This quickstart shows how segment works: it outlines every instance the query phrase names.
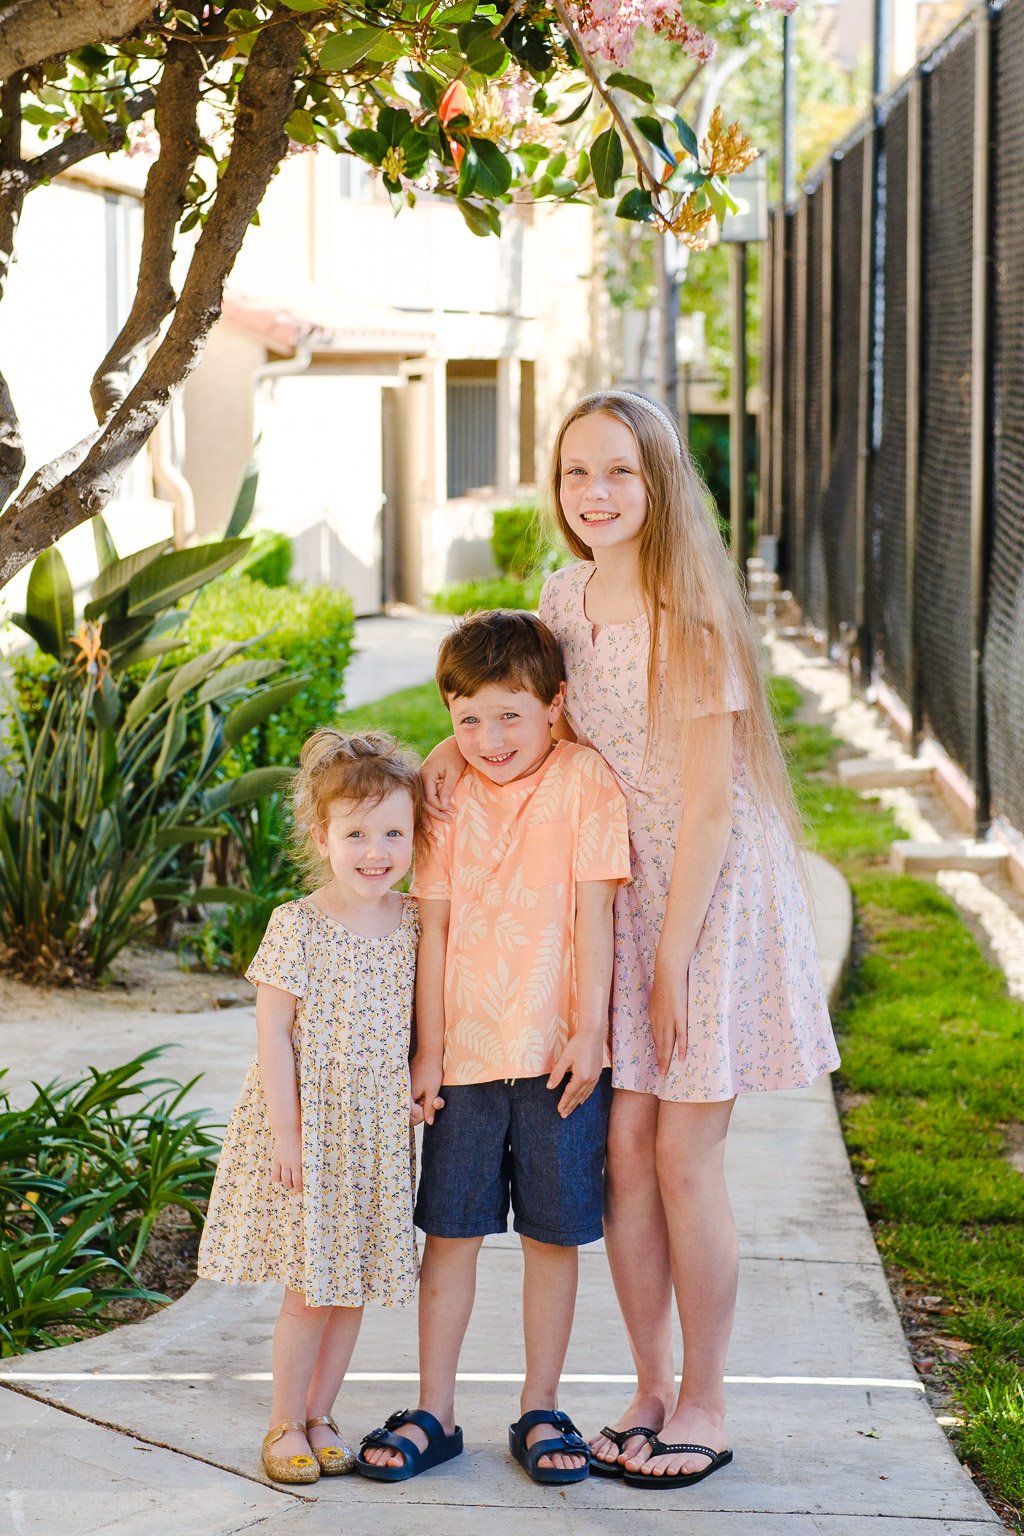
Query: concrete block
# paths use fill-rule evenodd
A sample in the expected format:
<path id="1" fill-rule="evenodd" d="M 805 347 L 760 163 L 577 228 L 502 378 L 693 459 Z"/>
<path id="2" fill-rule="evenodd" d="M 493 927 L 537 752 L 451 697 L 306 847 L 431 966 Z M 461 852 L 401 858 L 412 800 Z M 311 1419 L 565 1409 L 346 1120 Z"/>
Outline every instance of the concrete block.
<path id="1" fill-rule="evenodd" d="M 914 760 L 899 763 L 889 760 L 866 757 L 843 759 L 836 765 L 840 782 L 859 791 L 863 791 L 914 786 L 930 782 L 933 777 L 932 765 Z"/>
<path id="2" fill-rule="evenodd" d="M 890 846 L 890 866 L 901 874 L 933 874 L 941 870 L 963 870 L 981 874 L 1006 872 L 1007 856 L 1005 849 L 996 844 L 965 839 L 930 842 L 896 840 Z"/>

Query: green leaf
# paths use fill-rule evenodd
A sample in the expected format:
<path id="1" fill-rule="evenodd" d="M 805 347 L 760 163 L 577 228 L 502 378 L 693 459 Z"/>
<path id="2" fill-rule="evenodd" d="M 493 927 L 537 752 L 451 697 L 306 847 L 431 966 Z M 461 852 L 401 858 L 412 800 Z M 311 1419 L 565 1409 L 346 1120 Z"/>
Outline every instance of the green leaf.
<path id="1" fill-rule="evenodd" d="M 245 33 L 257 29 L 260 25 L 260 21 L 253 11 L 239 7 L 230 9 L 225 17 L 225 25 L 229 30 Z"/>
<path id="2" fill-rule="evenodd" d="M 679 166 L 665 184 L 667 190 L 684 192 L 688 194 L 699 190 L 705 186 L 710 179 L 706 172 L 683 166 Z"/>
<path id="3" fill-rule="evenodd" d="M 162 706 L 166 699 L 169 688 L 174 676 L 173 672 L 165 672 L 154 680 L 145 684 L 128 707 L 125 718 L 125 729 L 132 729 L 144 719 Z"/>
<path id="4" fill-rule="evenodd" d="M 194 825 L 186 827 L 172 827 L 159 830 L 155 833 L 154 840 L 156 847 L 164 849 L 208 841 L 213 837 L 221 835 L 225 829 L 218 823 L 206 825 Z"/>
<path id="5" fill-rule="evenodd" d="M 91 520 L 98 570 L 101 572 L 118 560 L 117 553 L 107 526 L 101 514 L 96 514 Z"/>
<path id="6" fill-rule="evenodd" d="M 610 74 L 606 79 L 605 84 L 610 87 L 625 90 L 639 99 L 652 104 L 655 99 L 655 93 L 653 87 L 647 82 L 630 74 L 616 71 Z"/>
<path id="7" fill-rule="evenodd" d="M 224 727 L 224 739 L 228 746 L 235 746 L 241 738 L 289 702 L 309 681 L 308 674 L 276 685 L 237 705 L 227 716 Z"/>
<path id="8" fill-rule="evenodd" d="M 154 660 L 184 646 L 186 642 L 180 639 L 156 638 L 145 640 L 130 650 L 119 655 L 117 661 L 119 671 L 126 671 L 135 665 Z"/>
<path id="9" fill-rule="evenodd" d="M 633 121 L 643 135 L 653 146 L 665 162 L 674 168 L 676 164 L 676 158 L 669 149 L 664 138 L 664 128 L 662 123 L 658 118 L 649 116 L 636 116 Z"/>
<path id="10" fill-rule="evenodd" d="M 173 545 L 172 539 L 165 539 L 112 563 L 101 570 L 91 589 L 91 600 L 84 610 L 86 620 L 94 620 L 106 612 L 114 598 L 128 587 L 130 581 L 136 574 L 158 558 Z"/>
<path id="11" fill-rule="evenodd" d="M 97 727 L 100 731 L 108 732 L 112 730 L 121 713 L 121 702 L 119 692 L 109 673 L 105 674 L 99 687 L 93 693 L 92 708 Z"/>
<path id="12" fill-rule="evenodd" d="M 355 129 L 348 134 L 347 143 L 351 152 L 377 166 L 381 164 L 388 147 L 387 140 L 373 129 Z"/>
<path id="13" fill-rule="evenodd" d="M 634 187 L 623 197 L 616 209 L 616 216 L 623 219 L 636 222 L 653 222 L 654 212 L 650 192 Z"/>
<path id="14" fill-rule="evenodd" d="M 460 169 L 456 192 L 457 201 L 465 199 L 475 190 L 478 169 L 478 161 L 475 149 L 471 143 L 465 150 Z"/>
<path id="15" fill-rule="evenodd" d="M 438 108 L 442 89 L 441 83 L 432 75 L 425 71 L 411 70 L 405 72 L 405 77 L 417 92 L 423 105 L 432 112 L 436 112 Z M 470 0 L 474 5 L 476 0 Z"/>
<path id="16" fill-rule="evenodd" d="M 195 890 L 194 898 L 197 903 L 204 905 L 234 905 L 238 906 L 249 905 L 263 899 L 258 894 L 235 887 L 201 886 Z"/>
<path id="17" fill-rule="evenodd" d="M 699 161 L 699 147 L 695 132 L 680 114 L 674 113 L 672 119 L 682 147 L 692 158 Z"/>
<path id="18" fill-rule="evenodd" d="M 296 12 L 309 12 L 326 9 L 326 0 L 282 0 L 282 3 L 288 8 Z"/>
<path id="19" fill-rule="evenodd" d="M 240 642 L 229 642 L 204 653 L 191 661 L 179 667 L 174 671 L 167 696 L 169 702 L 174 703 L 190 690 L 204 682 L 211 672 L 221 665 L 240 649 Z"/>
<path id="20" fill-rule="evenodd" d="M 258 484 L 259 474 L 257 463 L 253 457 L 247 464 L 239 491 L 224 535 L 225 539 L 231 539 L 241 535 L 248 523 L 254 507 Z"/>
<path id="21" fill-rule="evenodd" d="M 478 160 L 475 188 L 478 195 L 488 198 L 498 197 L 508 190 L 512 179 L 512 171 L 508 160 L 498 147 L 488 139 L 472 138 L 470 142 Z"/>
<path id="22" fill-rule="evenodd" d="M 363 27 L 346 32 L 337 32 L 330 36 L 322 46 L 319 56 L 319 64 L 325 72 L 344 72 L 363 59 L 381 36 L 381 28 Z"/>
<path id="23" fill-rule="evenodd" d="M 412 126 L 411 116 L 406 110 L 384 105 L 379 111 L 376 123 L 376 132 L 383 137 L 389 147 L 396 147 Z"/>
<path id="24" fill-rule="evenodd" d="M 196 697 L 196 703 L 200 705 L 213 702 L 254 682 L 261 681 L 277 673 L 286 665 L 284 660 L 264 659 L 243 661 L 219 671 L 205 682 Z"/>
<path id="25" fill-rule="evenodd" d="M 316 128 L 311 114 L 306 109 L 297 109 L 290 116 L 285 124 L 285 130 L 291 140 L 298 143 L 310 144 L 316 141 Z"/>
<path id="26" fill-rule="evenodd" d="M 167 879 L 153 882 L 149 887 L 149 895 L 154 898 L 182 902 L 191 897 L 192 889 L 191 882 L 179 879 Z"/>
<path id="27" fill-rule="evenodd" d="M 617 183 L 622 174 L 624 159 L 621 141 L 615 127 L 610 127 L 593 142 L 590 158 L 596 188 L 599 198 L 609 198 L 614 195 Z"/>
<path id="28" fill-rule="evenodd" d="M 378 40 L 367 56 L 371 62 L 378 62 L 387 63 L 406 56 L 409 50 L 409 44 L 397 35 L 382 31 Z"/>
<path id="29" fill-rule="evenodd" d="M 26 618 L 35 626 L 31 632 L 43 650 L 59 659 L 64 653 L 67 637 L 74 626 L 74 609 L 72 587 L 66 566 L 61 555 L 56 548 L 51 546 L 37 557 L 31 569 L 26 598 Z"/>
<path id="30" fill-rule="evenodd" d="M 457 198 L 456 203 L 469 230 L 476 236 L 485 237 L 492 234 L 500 236 L 501 232 L 500 218 L 496 209 L 491 206 L 482 207 L 469 202 L 461 198 Z"/>
<path id="31" fill-rule="evenodd" d="M 173 766 L 186 740 L 187 728 L 187 713 L 177 701 L 172 707 L 165 726 L 160 752 L 153 768 L 153 779 L 160 781 Z"/>
<path id="32" fill-rule="evenodd" d="M 133 577 L 128 590 L 128 612 L 130 616 L 149 613 L 155 614 L 177 602 L 181 597 L 204 585 L 234 564 L 251 546 L 251 539 L 235 539 L 173 551 L 159 557 Z"/>
<path id="33" fill-rule="evenodd" d="M 584 113 L 588 107 L 593 95 L 593 90 L 591 90 L 584 100 L 568 115 L 564 118 L 555 120 L 558 125 L 562 126 L 570 124 L 578 120 Z"/>
<path id="34" fill-rule="evenodd" d="M 204 795 L 203 802 L 207 815 L 242 805 L 250 804 L 257 799 L 289 789 L 294 776 L 293 769 L 281 767 L 270 767 L 251 770 L 237 777 L 215 786 Z"/>

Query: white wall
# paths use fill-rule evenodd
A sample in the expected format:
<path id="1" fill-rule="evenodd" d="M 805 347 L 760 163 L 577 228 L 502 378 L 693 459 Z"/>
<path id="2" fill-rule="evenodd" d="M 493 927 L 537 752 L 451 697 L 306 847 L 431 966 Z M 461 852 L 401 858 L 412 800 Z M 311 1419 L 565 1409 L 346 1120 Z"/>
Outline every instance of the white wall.
<path id="1" fill-rule="evenodd" d="M 142 212 L 139 200 L 58 181 L 28 194 L 16 242 L 16 256 L 0 311 L 0 358 L 23 429 L 27 460 L 26 476 L 96 428 L 89 393 L 91 379 L 127 313 L 136 281 Z M 170 505 L 153 497 L 149 457 L 144 452 L 129 469 L 119 497 L 105 514 L 120 553 L 129 553 L 173 532 Z M 88 524 L 67 534 L 59 546 L 80 592 L 96 573 L 92 534 Z M 0 591 L 0 617 L 23 608 L 27 569 Z M 17 632 L 0 636 L 0 644 L 16 643 Z"/>

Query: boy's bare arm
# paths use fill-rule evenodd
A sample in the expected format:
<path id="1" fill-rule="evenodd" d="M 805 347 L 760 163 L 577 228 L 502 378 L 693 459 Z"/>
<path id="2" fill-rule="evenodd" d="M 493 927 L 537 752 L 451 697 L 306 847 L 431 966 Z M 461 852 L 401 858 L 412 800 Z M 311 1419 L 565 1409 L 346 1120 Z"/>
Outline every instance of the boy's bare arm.
<path id="1" fill-rule="evenodd" d="M 618 882 L 614 880 L 577 881 L 574 937 L 576 961 L 578 1021 L 576 1032 L 565 1047 L 548 1080 L 548 1088 L 556 1088 L 568 1072 L 572 1075 L 559 1102 L 558 1111 L 564 1118 L 589 1097 L 597 1083 L 604 1063 L 614 951 L 613 905 Z"/>
<path id="2" fill-rule="evenodd" d="M 416 1049 L 410 1069 L 412 1099 L 421 1109 L 423 1118 L 429 1124 L 433 1122 L 435 1108 L 441 1107 L 437 1096 L 442 1077 L 445 1021 L 444 1008 L 444 978 L 450 911 L 450 901 L 419 898 L 421 933 L 418 951 L 416 981 Z"/>

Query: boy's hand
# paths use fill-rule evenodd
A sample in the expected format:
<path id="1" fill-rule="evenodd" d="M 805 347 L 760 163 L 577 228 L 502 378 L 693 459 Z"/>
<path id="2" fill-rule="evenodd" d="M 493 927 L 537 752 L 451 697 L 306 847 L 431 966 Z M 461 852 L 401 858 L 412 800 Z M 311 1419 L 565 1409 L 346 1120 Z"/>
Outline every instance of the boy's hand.
<path id="1" fill-rule="evenodd" d="M 572 1074 L 557 1106 L 559 1115 L 565 1118 L 588 1099 L 599 1079 L 604 1060 L 604 1037 L 598 1030 L 577 1031 L 569 1041 L 552 1069 L 546 1085 L 549 1090 L 557 1088 L 567 1074 Z"/>
<path id="2" fill-rule="evenodd" d="M 298 1130 L 274 1136 L 272 1147 L 272 1181 L 294 1192 L 302 1192 L 301 1137 Z"/>
<path id="3" fill-rule="evenodd" d="M 411 1099 L 412 1103 L 411 1120 L 414 1125 L 423 1122 L 432 1126 L 436 1111 L 444 1107 L 444 1101 L 439 1095 L 442 1077 L 442 1066 L 437 1062 L 421 1060 L 417 1055 L 410 1065 Z"/>

